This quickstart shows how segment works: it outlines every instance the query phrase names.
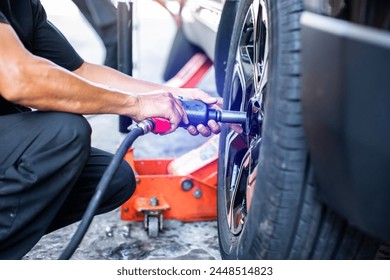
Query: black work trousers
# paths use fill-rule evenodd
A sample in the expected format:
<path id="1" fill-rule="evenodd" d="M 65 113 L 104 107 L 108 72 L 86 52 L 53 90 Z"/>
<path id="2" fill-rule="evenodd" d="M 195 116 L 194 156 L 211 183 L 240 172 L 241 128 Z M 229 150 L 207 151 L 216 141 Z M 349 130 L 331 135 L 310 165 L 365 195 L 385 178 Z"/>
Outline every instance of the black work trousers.
<path id="1" fill-rule="evenodd" d="M 24 113 L 0 116 L 0 259 L 20 259 L 37 243 L 42 236 L 52 231 L 80 220 L 89 202 L 102 175 L 112 159 L 112 154 L 90 147 L 90 139 L 91 129 L 86 119 L 79 115 L 55 112 L 42 112 L 36 111 Z M 134 191 L 135 183 L 133 171 L 127 163 L 123 161 L 106 192 L 98 210 L 98 214 L 110 211 L 118 207 L 129 198 Z"/>

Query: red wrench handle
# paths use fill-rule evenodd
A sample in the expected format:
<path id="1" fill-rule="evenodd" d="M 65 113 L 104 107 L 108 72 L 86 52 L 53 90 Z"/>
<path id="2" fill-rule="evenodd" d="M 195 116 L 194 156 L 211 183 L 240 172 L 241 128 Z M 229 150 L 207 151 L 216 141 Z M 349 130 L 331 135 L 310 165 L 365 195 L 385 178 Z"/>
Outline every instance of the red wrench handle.
<path id="1" fill-rule="evenodd" d="M 168 131 L 171 127 L 171 124 L 169 120 L 164 118 L 154 117 L 152 118 L 151 118 L 154 123 L 154 127 L 152 131 L 152 132 L 157 133 L 164 133 Z"/>

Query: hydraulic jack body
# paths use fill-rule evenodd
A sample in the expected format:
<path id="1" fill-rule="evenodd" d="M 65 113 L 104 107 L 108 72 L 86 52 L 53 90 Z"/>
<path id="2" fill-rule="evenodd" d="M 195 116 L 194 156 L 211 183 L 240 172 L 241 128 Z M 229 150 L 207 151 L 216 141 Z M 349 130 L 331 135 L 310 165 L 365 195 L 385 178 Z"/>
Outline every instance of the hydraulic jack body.
<path id="1" fill-rule="evenodd" d="M 137 186 L 135 191 L 131 198 L 121 206 L 121 219 L 127 221 L 143 221 L 150 237 L 156 237 L 158 233 L 163 227 L 163 219 L 168 219 L 179 220 L 185 222 L 216 220 L 216 203 L 217 169 L 218 148 L 219 136 L 213 136 L 211 139 L 198 148 L 191 151 L 178 158 L 170 159 L 134 159 L 133 149 L 130 149 L 124 158 L 129 162 L 136 174 L 136 180 Z"/>

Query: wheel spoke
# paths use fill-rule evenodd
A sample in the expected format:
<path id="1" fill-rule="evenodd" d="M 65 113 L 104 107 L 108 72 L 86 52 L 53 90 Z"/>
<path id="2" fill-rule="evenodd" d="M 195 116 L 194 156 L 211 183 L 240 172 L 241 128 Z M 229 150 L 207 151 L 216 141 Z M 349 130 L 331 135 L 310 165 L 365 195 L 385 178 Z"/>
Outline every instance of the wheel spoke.
<path id="1" fill-rule="evenodd" d="M 247 171 L 249 164 L 250 156 L 250 152 L 247 152 L 241 161 L 240 166 L 236 165 L 234 166 L 236 173 L 233 179 L 232 175 L 231 195 L 230 195 L 232 203 L 231 202 L 230 207 L 228 213 L 228 222 L 230 227 L 233 234 L 238 234 L 241 230 L 242 222 L 245 218 L 246 214 L 243 206 L 242 201 L 246 198 L 242 198 L 242 193 L 243 191 L 240 185 L 244 176 L 247 177 Z M 242 202 L 238 204 L 237 201 Z"/>
<path id="2" fill-rule="evenodd" d="M 241 110 L 243 99 L 243 89 L 245 89 L 245 85 L 246 85 L 244 74 L 240 60 L 236 60 L 235 66 L 234 69 L 232 81 L 231 88 L 230 92 L 232 93 L 230 97 L 230 103 L 228 108 L 231 110 Z"/>
<path id="3" fill-rule="evenodd" d="M 256 17 L 258 18 L 257 23 L 254 30 L 254 35 L 255 39 L 254 44 L 256 65 L 253 70 L 255 74 L 254 73 L 255 93 L 256 91 L 255 97 L 259 102 L 262 96 L 265 92 L 266 85 L 268 80 L 268 68 L 269 42 L 267 38 L 268 34 L 268 24 L 267 11 L 263 0 L 259 0 L 261 6 L 257 6 L 260 8 L 256 12 Z"/>

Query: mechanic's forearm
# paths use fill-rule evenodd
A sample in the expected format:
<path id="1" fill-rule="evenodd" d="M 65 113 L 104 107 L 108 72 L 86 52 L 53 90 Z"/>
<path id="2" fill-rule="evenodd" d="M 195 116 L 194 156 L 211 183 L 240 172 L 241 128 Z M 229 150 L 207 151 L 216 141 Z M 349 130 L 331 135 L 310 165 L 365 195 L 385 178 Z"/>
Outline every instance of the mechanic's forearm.
<path id="1" fill-rule="evenodd" d="M 48 110 L 61 111 L 82 114 L 121 114 L 131 116 L 137 114 L 137 96 L 126 94 L 115 89 L 108 88 L 95 84 L 80 77 L 44 59 L 34 57 L 30 63 L 25 63 L 23 69 L 18 75 L 18 82 L 14 83 L 13 92 L 3 97 L 12 102 L 40 110 Z"/>
<path id="2" fill-rule="evenodd" d="M 98 65 L 86 62 L 78 69 L 74 73 L 86 79 L 96 83 L 100 83 L 123 91 L 128 92 L 135 92 L 138 94 L 147 93 L 158 90 L 165 90 L 170 92 L 175 95 L 179 95 L 180 89 L 170 87 L 159 84 L 154 83 L 133 78 L 120 72 L 108 67 L 102 65 Z"/>

